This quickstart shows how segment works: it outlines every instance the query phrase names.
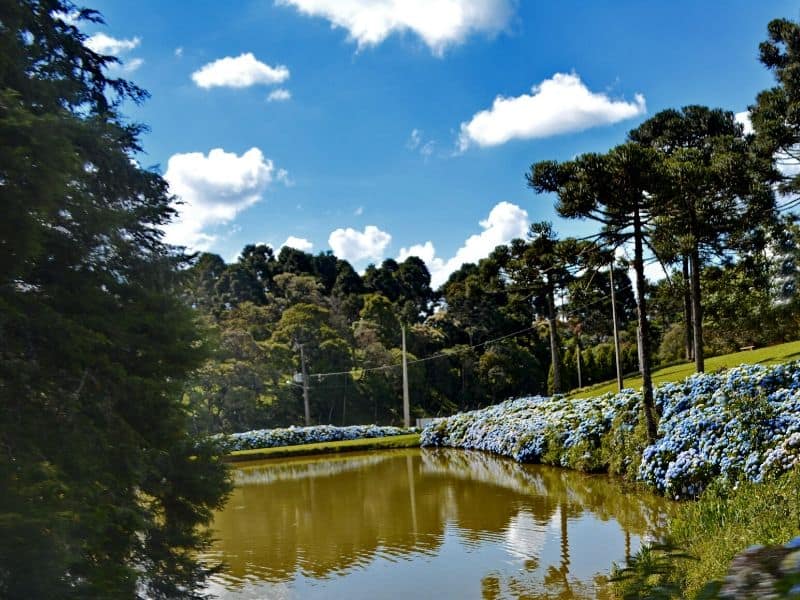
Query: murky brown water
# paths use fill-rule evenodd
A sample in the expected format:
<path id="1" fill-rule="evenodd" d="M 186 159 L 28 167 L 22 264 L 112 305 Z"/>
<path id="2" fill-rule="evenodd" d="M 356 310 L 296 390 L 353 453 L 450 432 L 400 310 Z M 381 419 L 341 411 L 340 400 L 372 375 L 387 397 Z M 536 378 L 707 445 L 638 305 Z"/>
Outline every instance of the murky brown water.
<path id="1" fill-rule="evenodd" d="M 663 499 L 634 491 L 609 478 L 517 463 L 482 453 L 448 450 L 400 450 L 387 452 L 265 462 L 236 469 L 236 488 L 226 508 L 216 516 L 215 529 L 218 540 L 208 558 L 226 561 L 229 571 L 216 577 L 208 590 L 223 598 L 323 598 L 327 599 L 430 598 L 604 598 L 603 580 L 613 561 L 621 562 L 639 547 L 642 538 L 656 534 L 664 525 L 670 507 Z"/>

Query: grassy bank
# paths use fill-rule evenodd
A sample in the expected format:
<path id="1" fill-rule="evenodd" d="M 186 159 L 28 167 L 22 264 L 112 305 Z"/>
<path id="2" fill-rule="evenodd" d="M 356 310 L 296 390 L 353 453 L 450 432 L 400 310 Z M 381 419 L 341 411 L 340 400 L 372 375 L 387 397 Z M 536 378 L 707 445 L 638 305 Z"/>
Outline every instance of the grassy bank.
<path id="1" fill-rule="evenodd" d="M 670 523 L 669 546 L 672 550 L 648 548 L 638 553 L 632 561 L 632 567 L 622 574 L 624 579 L 613 585 L 615 596 L 622 599 L 671 598 L 693 599 L 718 597 L 711 590 L 723 580 L 735 556 L 745 549 L 756 545 L 777 548 L 800 534 L 800 469 L 796 468 L 782 476 L 760 483 L 743 483 L 735 489 L 728 487 L 712 487 L 703 494 L 698 501 L 683 503 Z"/>
<path id="2" fill-rule="evenodd" d="M 709 358 L 705 361 L 706 372 L 711 372 L 724 368 L 730 368 L 743 364 L 760 364 L 764 365 L 780 363 L 800 358 L 800 340 L 788 343 L 738 352 Z M 679 381 L 694 373 L 694 362 L 674 365 L 653 371 L 653 381 L 655 385 L 667 382 Z M 617 391 L 616 379 L 570 392 L 568 398 L 587 398 Z M 624 379 L 624 384 L 626 388 L 640 389 L 642 384 L 642 378 L 637 376 Z"/>
<path id="3" fill-rule="evenodd" d="M 282 458 L 298 456 L 356 451 L 420 447 L 420 433 L 409 434 L 386 437 L 315 443 L 248 450 L 234 451 L 227 455 L 225 460 L 229 462 L 238 462 L 258 460 L 272 458 Z"/>

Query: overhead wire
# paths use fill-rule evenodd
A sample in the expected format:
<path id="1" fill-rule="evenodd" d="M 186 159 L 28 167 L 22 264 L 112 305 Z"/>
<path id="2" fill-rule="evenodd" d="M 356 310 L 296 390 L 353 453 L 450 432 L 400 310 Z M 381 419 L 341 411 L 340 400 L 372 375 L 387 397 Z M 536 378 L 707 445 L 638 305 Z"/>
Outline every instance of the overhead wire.
<path id="1" fill-rule="evenodd" d="M 427 357 L 407 361 L 408 366 L 448 357 L 468 352 L 477 348 L 492 344 L 536 330 L 540 327 L 538 323 L 523 329 L 472 345 L 434 354 Z M 386 371 L 402 367 L 402 363 L 372 367 L 354 368 L 349 370 L 323 373 L 309 373 L 309 379 L 320 381 L 325 378 L 346 375 L 361 375 L 368 372 Z M 605 295 L 593 301 L 567 311 L 561 311 L 560 316 L 567 317 L 577 313 L 589 307 L 602 302 L 607 302 L 611 300 L 611 295 Z M 633 289 L 633 283 L 622 285 L 619 290 Z M 646 259 L 646 262 L 653 262 L 653 259 Z"/>

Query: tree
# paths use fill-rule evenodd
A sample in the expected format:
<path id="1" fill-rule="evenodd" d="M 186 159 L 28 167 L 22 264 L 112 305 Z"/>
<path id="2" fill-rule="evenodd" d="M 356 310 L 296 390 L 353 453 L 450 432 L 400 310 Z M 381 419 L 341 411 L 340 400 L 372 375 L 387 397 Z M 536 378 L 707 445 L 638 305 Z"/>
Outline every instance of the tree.
<path id="1" fill-rule="evenodd" d="M 254 275 L 259 282 L 262 289 L 268 292 L 272 290 L 272 280 L 276 273 L 278 268 L 272 247 L 265 244 L 249 244 L 245 246 L 240 254 L 238 262 Z"/>
<path id="2" fill-rule="evenodd" d="M 397 317 L 390 301 L 384 296 L 378 293 L 367 294 L 364 298 L 364 305 L 360 313 L 360 321 L 374 324 L 380 340 L 386 348 L 391 348 L 399 346 L 400 336 L 400 322 Z"/>
<path id="3" fill-rule="evenodd" d="M 431 278 L 428 268 L 422 260 L 415 256 L 410 256 L 401 263 L 396 272 L 395 277 L 399 285 L 400 291 L 397 303 L 399 307 L 400 317 L 403 322 L 409 324 L 418 323 L 431 314 L 435 295 L 431 287 Z"/>
<path id="4" fill-rule="evenodd" d="M 478 374 L 493 403 L 511 397 L 544 392 L 542 383 L 547 375 L 531 351 L 513 340 L 505 340 L 489 346 L 479 359 L 478 368 Z"/>
<path id="5" fill-rule="evenodd" d="M 582 334 L 591 345 L 605 342 L 613 337 L 613 329 L 610 282 L 607 272 L 591 269 L 582 273 L 569 283 L 569 299 L 568 310 L 580 324 Z M 617 312 L 620 327 L 624 329 L 628 323 L 636 319 L 636 303 L 632 283 L 628 275 L 628 271 L 615 265 L 613 277 Z"/>
<path id="6" fill-rule="evenodd" d="M 0 407 L 0 597 L 27 598 L 193 597 L 209 570 L 195 558 L 208 539 L 202 531 L 228 490 L 227 474 L 211 443 L 189 437 L 187 416 L 179 398 L 184 377 L 202 361 L 204 350 L 188 308 L 180 301 L 178 267 L 185 258 L 163 244 L 161 228 L 174 214 L 165 180 L 133 162 L 142 126 L 124 123 L 117 110 L 122 100 L 142 101 L 146 92 L 123 80 L 108 78 L 107 67 L 117 59 L 98 55 L 84 46 L 85 36 L 62 17 L 76 9 L 69 0 L 24 0 L 0 3 L 0 205 Z M 82 10 L 80 18 L 100 23 L 97 12 Z"/>
<path id="7" fill-rule="evenodd" d="M 556 301 L 556 292 L 565 288 L 572 276 L 567 267 L 575 257 L 575 243 L 558 240 L 551 224 L 547 222 L 540 222 L 531 224 L 527 244 L 521 240 L 514 240 L 510 245 L 510 259 L 506 264 L 506 270 L 512 281 L 512 302 L 514 297 L 527 301 L 538 299 L 540 305 L 544 306 L 548 323 L 553 389 L 554 394 L 564 392 L 561 374 L 561 345 L 557 322 Z"/>
<path id="8" fill-rule="evenodd" d="M 264 345 L 270 361 L 272 356 L 285 357 L 291 352 L 294 358 L 292 366 L 294 372 L 302 372 L 299 350 L 303 346 L 302 352 L 311 382 L 315 381 L 314 374 L 335 371 L 343 371 L 351 368 L 351 358 L 348 344 L 330 324 L 331 315 L 329 309 L 314 304 L 298 303 L 286 309 L 282 314 L 269 341 Z M 324 394 L 319 394 L 314 390 L 319 386 L 313 386 L 310 402 L 314 404 L 308 410 L 318 416 L 315 420 L 319 422 L 325 400 Z M 289 377 L 294 373 L 286 373 L 284 379 Z"/>
<path id="9" fill-rule="evenodd" d="M 299 275 L 314 275 L 313 259 L 312 255 L 295 248 L 284 246 L 280 251 L 277 260 L 277 266 L 278 272 L 285 273 L 291 273 Z"/>
<path id="10" fill-rule="evenodd" d="M 800 24 L 786 19 L 775 19 L 768 24 L 768 39 L 760 44 L 760 62 L 775 75 L 777 85 L 758 94 L 755 105 L 750 107 L 751 118 L 755 133 L 755 146 L 762 156 L 775 160 L 779 170 L 773 172 L 773 179 L 780 183 L 779 189 L 784 196 L 782 208 L 797 207 L 800 188 L 800 175 L 796 168 L 800 155 L 800 62 Z"/>
<path id="11" fill-rule="evenodd" d="M 366 289 L 370 291 L 382 294 L 392 302 L 397 301 L 400 295 L 400 286 L 397 280 L 396 275 L 400 265 L 394 259 L 385 259 L 380 267 L 376 267 L 372 264 L 368 266 L 364 274 L 363 282 Z"/>
<path id="12" fill-rule="evenodd" d="M 250 302 L 263 305 L 266 299 L 264 286 L 254 271 L 249 268 L 247 264 L 237 262 L 227 266 L 218 279 L 215 288 L 215 295 L 218 300 L 221 309 L 231 309 L 245 302 Z"/>
<path id="13" fill-rule="evenodd" d="M 660 112 L 629 133 L 630 140 L 655 148 L 662 159 L 664 177 L 658 187 L 649 190 L 659 200 L 654 203 L 657 227 L 662 230 L 658 237 L 665 241 L 657 251 L 669 246 L 688 259 L 691 304 L 693 352 L 697 372 L 702 372 L 704 367 L 702 294 L 700 282 L 703 265 L 711 255 L 721 255 L 749 230 L 774 219 L 774 199 L 765 177 L 769 172 L 769 164 L 762 164 L 750 150 L 741 125 L 737 123 L 732 112 L 700 106 L 688 106 L 679 111 L 671 109 Z"/>
<path id="14" fill-rule="evenodd" d="M 444 318 L 438 321 L 440 327 L 446 327 L 451 344 L 467 343 L 472 345 L 519 330 L 530 325 L 534 313 L 530 306 L 509 305 L 507 286 L 501 275 L 502 264 L 507 262 L 509 251 L 504 245 L 495 249 L 489 257 L 482 259 L 478 265 L 467 263 L 463 265 L 451 275 L 441 289 L 444 306 Z"/>
<path id="15" fill-rule="evenodd" d="M 314 274 L 321 283 L 326 294 L 330 294 L 332 289 L 335 284 L 338 273 L 338 260 L 331 251 L 321 252 L 312 258 L 312 265 Z"/>
<path id="16" fill-rule="evenodd" d="M 637 315 L 643 384 L 643 409 L 649 440 L 656 440 L 657 423 L 652 386 L 650 340 L 646 301 L 644 269 L 644 252 L 647 221 L 652 213 L 652 197 L 650 190 L 657 188 L 660 183 L 659 161 L 655 150 L 631 142 L 616 147 L 605 154 L 584 154 L 573 160 L 562 163 L 547 161 L 535 163 L 527 177 L 528 183 L 537 193 L 556 192 L 558 199 L 556 210 L 566 218 L 590 218 L 603 224 L 602 234 L 608 245 L 615 247 L 629 240 L 634 244 L 633 266 L 636 274 Z"/>
<path id="17" fill-rule="evenodd" d="M 191 267 L 186 271 L 184 289 L 184 295 L 189 306 L 210 313 L 215 312 L 219 307 L 218 299 L 216 295 L 216 283 L 226 269 L 226 265 L 222 258 L 215 254 L 207 253 L 201 253 L 192 263 Z"/>

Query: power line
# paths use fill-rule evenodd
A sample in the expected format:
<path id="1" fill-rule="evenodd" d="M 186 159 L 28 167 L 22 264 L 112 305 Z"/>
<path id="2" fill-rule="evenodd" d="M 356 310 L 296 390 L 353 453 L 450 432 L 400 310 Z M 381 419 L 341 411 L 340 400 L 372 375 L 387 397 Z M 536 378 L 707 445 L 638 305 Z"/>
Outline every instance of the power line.
<path id="1" fill-rule="evenodd" d="M 450 357 L 473 350 L 480 347 L 492 344 L 536 330 L 538 327 L 538 324 L 507 334 L 469 346 L 435 354 L 408 362 L 408 366 L 442 358 Z M 402 363 L 386 365 L 375 367 L 366 367 L 358 369 L 352 369 L 344 371 L 323 373 L 313 373 L 309 374 L 309 379 L 316 379 L 319 381 L 325 378 L 343 375 L 355 375 L 370 372 L 385 371 L 402 367 Z M 611 300 L 610 296 L 603 296 L 593 301 L 565 312 L 562 311 L 561 315 L 565 317 L 575 314 L 590 306 L 603 302 L 607 302 Z M 633 289 L 633 284 L 626 284 L 618 289 Z"/>

